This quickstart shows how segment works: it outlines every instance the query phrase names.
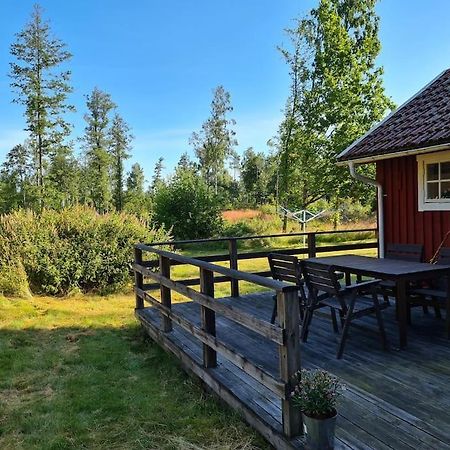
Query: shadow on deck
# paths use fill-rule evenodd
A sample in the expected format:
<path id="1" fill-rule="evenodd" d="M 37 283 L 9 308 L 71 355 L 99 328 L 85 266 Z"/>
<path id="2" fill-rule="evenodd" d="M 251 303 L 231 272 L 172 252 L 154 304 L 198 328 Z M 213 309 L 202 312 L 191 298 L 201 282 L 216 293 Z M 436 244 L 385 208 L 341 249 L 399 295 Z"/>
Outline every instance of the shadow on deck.
<path id="1" fill-rule="evenodd" d="M 382 352 L 373 318 L 366 317 L 352 325 L 343 358 L 339 360 L 335 358 L 337 343 L 329 318 L 324 312 L 314 316 L 308 342 L 301 345 L 301 365 L 307 368 L 323 368 L 336 375 L 345 383 L 346 387 L 340 400 L 336 434 L 336 448 L 369 449 L 450 449 L 450 342 L 444 338 L 443 321 L 436 320 L 432 314 L 426 317 L 418 307 L 413 313 L 409 344 L 406 350 L 395 350 L 398 334 L 393 307 L 383 312 L 392 349 L 388 352 Z M 202 365 L 202 343 L 182 328 L 174 324 L 173 332 L 165 333 L 160 331 L 161 314 L 153 306 L 136 310 L 136 315 L 153 339 L 177 356 L 186 368 L 204 380 L 209 387 L 241 413 L 255 428 L 255 417 L 271 434 L 271 441 L 278 448 L 303 448 L 301 437 L 288 441 L 282 435 L 280 399 L 263 385 L 218 354 L 218 366 L 205 370 Z M 276 378 L 279 372 L 278 346 L 260 335 L 222 316 L 216 316 L 217 337 Z M 267 292 L 234 298 L 223 298 L 215 301 L 235 306 L 263 320 L 269 320 L 273 305 L 272 294 Z M 200 306 L 193 302 L 172 304 L 172 310 L 200 327 Z"/>

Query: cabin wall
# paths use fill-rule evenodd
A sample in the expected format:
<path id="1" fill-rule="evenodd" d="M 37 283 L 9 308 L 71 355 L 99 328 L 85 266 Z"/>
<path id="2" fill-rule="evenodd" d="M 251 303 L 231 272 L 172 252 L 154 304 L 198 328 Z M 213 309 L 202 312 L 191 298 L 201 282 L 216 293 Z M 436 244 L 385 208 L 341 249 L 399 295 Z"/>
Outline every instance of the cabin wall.
<path id="1" fill-rule="evenodd" d="M 415 156 L 402 157 L 383 160 L 377 162 L 377 180 L 382 184 L 384 192 L 385 238 L 385 243 L 410 243 L 425 244 L 425 262 L 431 258 L 439 246 L 445 235 L 450 229 L 450 211 L 432 211 L 418 212 L 418 193 L 417 162 Z M 445 245 L 450 247 L 450 236 Z"/>

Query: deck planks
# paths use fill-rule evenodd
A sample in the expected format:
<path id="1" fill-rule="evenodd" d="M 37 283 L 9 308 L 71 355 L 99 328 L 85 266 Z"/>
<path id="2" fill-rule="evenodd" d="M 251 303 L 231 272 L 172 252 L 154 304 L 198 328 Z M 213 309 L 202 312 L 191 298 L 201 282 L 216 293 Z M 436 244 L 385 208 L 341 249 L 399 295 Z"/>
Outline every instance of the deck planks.
<path id="1" fill-rule="evenodd" d="M 388 336 L 393 349 L 383 353 L 375 327 L 375 321 L 368 317 L 360 320 L 361 326 L 352 328 L 342 360 L 335 359 L 336 345 L 331 323 L 326 314 L 321 312 L 314 317 L 307 343 L 301 346 L 302 367 L 323 368 L 339 377 L 347 386 L 341 398 L 337 426 L 337 448 L 370 449 L 450 449 L 450 342 L 444 338 L 444 321 L 435 320 L 433 315 L 424 317 L 419 307 L 413 311 L 413 325 L 409 331 L 410 337 L 408 349 L 400 351 L 396 349 L 398 334 L 393 307 L 383 312 Z M 302 439 L 295 439 L 287 442 L 281 438 L 281 402 L 271 391 L 218 354 L 218 366 L 205 371 L 220 385 L 215 391 L 223 389 L 241 404 L 244 418 L 253 413 L 261 422 L 256 428 L 279 448 L 302 448 Z M 278 378 L 278 346 L 273 342 L 217 314 L 216 321 L 217 337 Z M 173 352 L 181 350 L 202 370 L 202 344 L 174 323 L 173 332 L 163 334 L 160 330 L 160 315 L 153 307 L 137 310 L 137 318 L 153 328 L 154 337 L 164 347 Z M 216 301 L 237 307 L 262 320 L 269 320 L 273 307 L 272 292 L 267 292 L 234 298 L 217 299 Z M 196 325 L 200 325 L 200 306 L 193 302 L 172 304 L 172 308 Z"/>

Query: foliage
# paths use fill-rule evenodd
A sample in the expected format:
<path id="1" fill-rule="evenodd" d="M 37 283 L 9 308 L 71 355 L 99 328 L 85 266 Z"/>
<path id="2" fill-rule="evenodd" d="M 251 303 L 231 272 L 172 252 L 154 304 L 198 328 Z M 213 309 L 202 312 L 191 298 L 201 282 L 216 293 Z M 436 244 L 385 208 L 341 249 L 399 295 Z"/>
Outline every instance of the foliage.
<path id="1" fill-rule="evenodd" d="M 108 128 L 110 120 L 109 114 L 116 106 L 112 101 L 110 95 L 95 87 L 91 94 L 86 96 L 86 104 L 89 112 L 83 116 L 86 122 L 85 133 L 82 139 L 85 147 L 86 171 L 85 202 L 92 205 L 100 212 L 104 212 L 111 209 L 112 196 L 109 175 L 111 160 L 108 150 L 111 143 L 110 138 L 110 134 Z"/>
<path id="2" fill-rule="evenodd" d="M 281 50 L 290 70 L 291 90 L 286 106 L 285 117 L 280 127 L 278 138 L 278 194 L 281 202 L 287 207 L 304 208 L 325 196 L 349 196 L 356 198 L 361 195 L 362 185 L 351 179 L 346 168 L 340 168 L 335 165 L 337 155 L 366 131 L 390 109 L 394 106 L 391 100 L 385 96 L 382 80 L 383 69 L 374 64 L 381 48 L 378 37 L 379 21 L 375 11 L 376 0 L 320 0 L 318 7 L 313 9 L 307 16 L 299 20 L 295 29 L 287 30 L 291 40 L 291 48 Z M 371 191 L 364 187 L 365 196 Z"/>
<path id="3" fill-rule="evenodd" d="M 22 264 L 32 292 L 62 295 L 75 290 L 87 291 L 112 292 L 124 288 L 130 280 L 130 264 L 133 258 L 133 244 L 140 242 L 147 242 L 155 240 L 168 240 L 168 236 L 162 228 L 151 228 L 143 221 L 130 214 L 122 213 L 99 214 L 87 207 L 72 207 L 60 211 L 44 210 L 40 215 L 24 210 L 1 216 L 0 225 L 0 234 L 10 248 L 9 252 L 1 254 L 0 259 L 3 268 L 11 264 Z"/>
<path id="4" fill-rule="evenodd" d="M 234 119 L 228 119 L 227 114 L 233 110 L 231 104 L 230 95 L 222 86 L 218 86 L 214 91 L 211 106 L 211 115 L 202 126 L 201 132 L 193 132 L 190 142 L 194 149 L 199 162 L 200 171 L 206 182 L 209 187 L 214 187 L 215 193 L 218 193 L 219 180 L 224 175 L 225 167 L 225 159 L 232 155 L 233 149 L 237 144 L 235 137 L 235 132 L 229 127 L 235 125 Z"/>
<path id="5" fill-rule="evenodd" d="M 124 161 L 130 157 L 129 151 L 133 136 L 131 135 L 129 126 L 120 115 L 116 113 L 113 118 L 110 133 L 110 153 L 112 161 L 113 183 L 114 187 L 113 194 L 114 205 L 117 211 L 122 211 L 124 204 Z"/>
<path id="6" fill-rule="evenodd" d="M 167 184 L 161 184 L 154 197 L 154 218 L 155 222 L 171 230 L 176 239 L 188 239 L 205 238 L 213 236 L 220 232 L 222 225 L 220 205 L 202 177 L 192 170 L 185 170 L 179 169 Z"/>
<path id="7" fill-rule="evenodd" d="M 336 412 L 336 404 L 341 386 L 337 378 L 325 371 L 321 370 L 309 370 L 303 369 L 295 375 L 295 384 L 292 393 L 293 404 L 300 409 L 303 413 L 309 417 L 320 419 L 325 419 L 333 416 Z"/>
<path id="8" fill-rule="evenodd" d="M 64 140 L 70 133 L 71 127 L 65 118 L 66 113 L 73 110 L 72 106 L 67 103 L 67 95 L 73 91 L 69 84 L 70 76 L 70 71 L 64 70 L 58 72 L 58 68 L 72 58 L 65 45 L 62 41 L 51 37 L 51 31 L 48 23 L 43 21 L 41 8 L 35 4 L 31 20 L 23 30 L 16 35 L 16 42 L 11 45 L 10 51 L 15 60 L 11 64 L 11 86 L 17 95 L 14 100 L 25 107 L 25 117 L 30 138 L 29 145 L 33 162 L 39 207 L 44 206 L 44 188 L 45 170 L 48 158 L 62 145 Z"/>

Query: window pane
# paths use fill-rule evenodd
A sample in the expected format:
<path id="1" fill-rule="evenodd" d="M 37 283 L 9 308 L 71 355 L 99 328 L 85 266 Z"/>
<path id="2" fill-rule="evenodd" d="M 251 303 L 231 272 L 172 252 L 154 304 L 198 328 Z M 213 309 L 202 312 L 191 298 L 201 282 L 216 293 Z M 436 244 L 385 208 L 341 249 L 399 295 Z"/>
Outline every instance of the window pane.
<path id="1" fill-rule="evenodd" d="M 438 199 L 439 197 L 439 183 L 437 182 L 430 182 L 432 183 L 427 183 L 427 199 Z"/>
<path id="2" fill-rule="evenodd" d="M 447 182 L 441 182 L 441 198 L 443 198 L 450 199 L 450 181 L 445 181 Z"/>
<path id="3" fill-rule="evenodd" d="M 428 164 L 426 165 L 427 171 L 427 181 L 436 180 L 438 180 L 439 171 L 438 169 L 439 165 L 438 163 L 434 163 L 432 164 Z"/>
<path id="4" fill-rule="evenodd" d="M 445 163 L 441 163 L 440 167 L 441 171 L 441 174 L 440 179 L 443 179 L 450 180 L 450 162 L 443 162 Z"/>

